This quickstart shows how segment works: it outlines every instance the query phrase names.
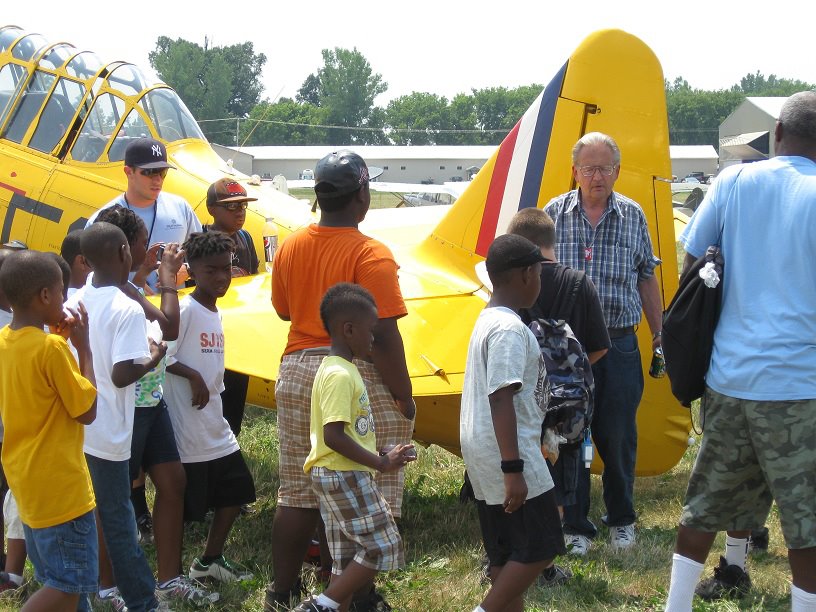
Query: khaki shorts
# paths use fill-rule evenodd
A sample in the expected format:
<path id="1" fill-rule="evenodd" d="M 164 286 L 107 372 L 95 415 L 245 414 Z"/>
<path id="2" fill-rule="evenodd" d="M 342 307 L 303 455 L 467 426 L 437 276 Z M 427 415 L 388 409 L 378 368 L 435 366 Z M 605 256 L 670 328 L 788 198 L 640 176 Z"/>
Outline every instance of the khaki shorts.
<path id="1" fill-rule="evenodd" d="M 773 500 L 777 503 L 783 535 L 789 549 L 816 547 L 816 517 L 813 506 L 816 495 L 816 400 L 782 401 L 754 401 L 737 399 L 706 389 L 701 408 L 704 418 L 705 432 L 689 483 L 681 519 L 682 525 L 708 532 L 756 529 L 763 527 Z"/>
<path id="2" fill-rule="evenodd" d="M 381 571 L 396 570 L 404 565 L 402 541 L 387 503 L 378 489 L 371 473 L 363 471 L 335 471 L 321 467 L 313 467 L 311 471 L 311 483 L 320 502 L 320 510 L 325 526 L 331 556 L 334 561 L 332 572 L 339 575 L 346 566 L 352 560 L 365 567 Z"/>
<path id="3" fill-rule="evenodd" d="M 312 488 L 310 478 L 302 469 L 311 447 L 310 438 L 311 395 L 314 377 L 326 353 L 313 348 L 284 356 L 280 368 L 275 390 L 279 436 L 279 478 L 278 505 L 297 508 L 319 508 L 318 501 Z M 354 360 L 366 385 L 375 426 L 377 449 L 389 444 L 409 443 L 413 432 L 413 422 L 402 415 L 375 367 L 370 363 Z M 404 482 L 404 469 L 385 474 L 377 474 L 375 478 L 380 491 L 388 503 L 394 517 L 400 517 Z"/>

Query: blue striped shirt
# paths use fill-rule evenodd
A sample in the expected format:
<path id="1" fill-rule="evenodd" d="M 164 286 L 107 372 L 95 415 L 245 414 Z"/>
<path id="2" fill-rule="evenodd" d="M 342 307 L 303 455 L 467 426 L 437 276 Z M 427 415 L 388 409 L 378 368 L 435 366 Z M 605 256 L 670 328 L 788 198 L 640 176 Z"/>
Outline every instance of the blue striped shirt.
<path id="1" fill-rule="evenodd" d="M 556 228 L 556 256 L 560 262 L 575 269 L 584 270 L 594 283 L 598 291 L 608 328 L 618 328 L 636 325 L 640 322 L 642 307 L 638 284 L 654 275 L 654 269 L 662 262 L 654 255 L 645 215 L 640 206 L 631 199 L 614 192 L 610 195 L 607 206 L 594 230 L 579 202 L 578 190 L 573 190 L 551 200 L 544 209 L 553 220 Z"/>

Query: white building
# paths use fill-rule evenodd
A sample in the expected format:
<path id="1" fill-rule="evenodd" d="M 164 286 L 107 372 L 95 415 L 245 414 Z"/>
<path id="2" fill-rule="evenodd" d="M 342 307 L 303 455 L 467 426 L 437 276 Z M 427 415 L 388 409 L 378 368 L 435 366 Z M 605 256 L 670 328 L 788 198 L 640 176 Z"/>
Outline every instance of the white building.
<path id="1" fill-rule="evenodd" d="M 681 179 L 693 172 L 701 172 L 705 175 L 713 175 L 717 174 L 719 158 L 716 150 L 710 145 L 672 145 L 670 148 L 670 156 L 672 169 L 672 173 L 677 179 Z"/>
<path id="2" fill-rule="evenodd" d="M 720 156 L 720 168 L 730 165 L 767 159 L 774 156 L 774 129 L 782 107 L 788 98 L 784 97 L 747 97 L 721 124 L 719 130 Z"/>

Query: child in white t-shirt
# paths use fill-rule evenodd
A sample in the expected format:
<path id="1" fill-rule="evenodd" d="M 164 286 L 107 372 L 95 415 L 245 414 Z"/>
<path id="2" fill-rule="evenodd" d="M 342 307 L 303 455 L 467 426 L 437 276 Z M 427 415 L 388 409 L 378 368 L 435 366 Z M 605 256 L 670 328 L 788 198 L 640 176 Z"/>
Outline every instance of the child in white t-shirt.
<path id="1" fill-rule="evenodd" d="M 193 579 L 213 578 L 225 582 L 249 579 L 253 575 L 224 557 L 224 546 L 230 530 L 240 511 L 241 506 L 255 501 L 254 482 L 228 423 L 223 416 L 220 392 L 224 390 L 224 333 L 216 303 L 226 292 L 230 285 L 234 241 L 224 232 L 193 233 L 183 246 L 188 262 L 190 275 L 196 282 L 195 290 L 180 301 L 180 327 L 178 340 L 170 344 L 167 355 L 167 374 L 165 396 L 170 412 L 179 453 L 187 475 L 184 512 L 186 520 L 203 521 L 209 508 L 215 510 L 204 553 L 193 562 L 188 575 Z"/>
<path id="2" fill-rule="evenodd" d="M 98 395 L 98 414 L 94 423 L 86 427 L 84 449 L 96 496 L 99 521 L 119 590 L 129 609 L 153 609 L 159 605 L 154 592 L 156 586 L 152 571 L 138 542 L 136 524 L 130 500 L 129 464 L 135 405 L 135 383 L 161 360 L 166 350 L 164 345 L 148 342 L 147 321 L 141 307 L 121 291 L 120 287 L 127 282 L 132 260 L 128 242 L 123 232 L 112 224 L 99 222 L 84 230 L 81 237 L 81 252 L 93 271 L 93 278 L 75 293 L 66 304 L 74 308 L 82 301 L 88 311 L 90 338 Z"/>

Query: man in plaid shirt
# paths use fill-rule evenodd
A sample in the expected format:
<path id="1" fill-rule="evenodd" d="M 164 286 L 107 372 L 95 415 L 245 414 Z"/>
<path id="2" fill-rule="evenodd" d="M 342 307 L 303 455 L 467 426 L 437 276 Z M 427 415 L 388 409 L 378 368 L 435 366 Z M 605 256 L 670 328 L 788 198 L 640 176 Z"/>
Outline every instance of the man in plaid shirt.
<path id="1" fill-rule="evenodd" d="M 610 136 L 597 132 L 585 134 L 572 150 L 573 173 L 579 188 L 552 199 L 544 208 L 556 225 L 556 254 L 560 262 L 577 270 L 585 270 L 598 290 L 611 342 L 610 351 L 593 366 L 596 390 L 592 437 L 605 466 L 603 477 L 604 497 L 607 514 L 602 520 L 610 527 L 612 549 L 619 550 L 628 549 L 635 541 L 634 523 L 636 518 L 633 500 L 634 473 L 637 445 L 636 414 L 643 390 L 644 378 L 635 330 L 644 312 L 653 336 L 652 349 L 661 344 L 662 303 L 654 268 L 662 262 L 654 255 L 644 212 L 637 203 L 612 190 L 620 172 L 620 149 Z M 586 554 L 598 530 L 588 518 L 590 478 L 588 469 L 581 469 L 575 505 L 566 507 L 564 514 L 564 530 L 568 550 L 577 555 Z"/>

